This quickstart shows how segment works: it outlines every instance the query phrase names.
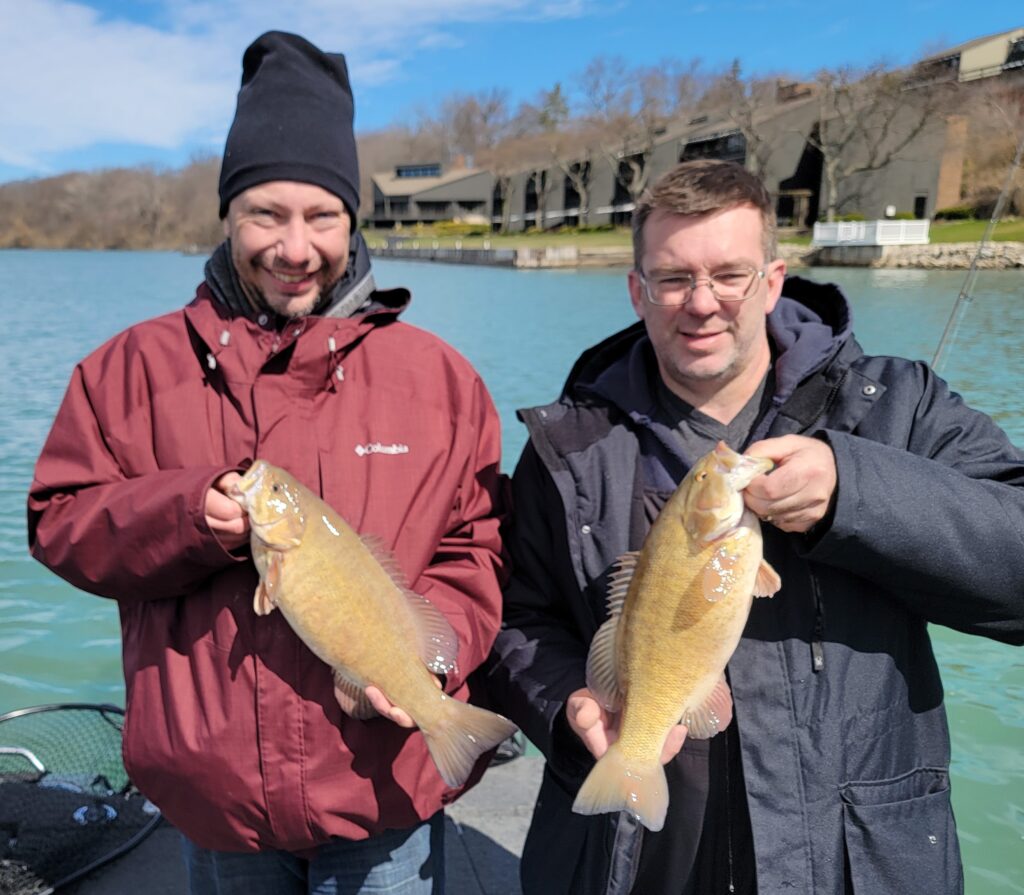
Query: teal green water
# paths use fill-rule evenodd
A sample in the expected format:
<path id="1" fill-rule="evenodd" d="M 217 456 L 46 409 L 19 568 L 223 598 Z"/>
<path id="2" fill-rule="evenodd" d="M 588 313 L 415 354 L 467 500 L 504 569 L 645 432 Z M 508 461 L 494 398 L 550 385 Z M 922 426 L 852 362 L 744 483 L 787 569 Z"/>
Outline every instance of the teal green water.
<path id="1" fill-rule="evenodd" d="M 123 702 L 118 619 L 113 603 L 79 593 L 26 556 L 24 501 L 33 465 L 76 360 L 125 326 L 184 304 L 202 275 L 203 258 L 164 253 L 109 253 L 0 251 L 0 295 L 6 323 L 0 336 L 4 368 L 0 391 L 0 712 L 28 705 L 67 700 Z M 439 333 L 467 356 L 486 379 L 503 420 L 506 469 L 512 469 L 525 438 L 514 409 L 554 398 L 579 351 L 633 320 L 622 271 L 530 272 L 398 262 L 375 263 L 380 285 L 410 285 L 415 299 L 404 319 Z M 946 685 L 953 744 L 953 796 L 963 847 L 969 895 L 1024 892 L 1024 658 L 1019 650 L 938 628 L 932 630 Z M 973 405 L 993 415 L 1019 445 L 1024 443 L 1024 274 L 1017 271 L 983 272 L 943 374 Z M 808 277 L 840 283 L 853 303 L 858 338 L 867 351 L 931 359 L 964 278 L 963 273 L 815 268 Z"/>

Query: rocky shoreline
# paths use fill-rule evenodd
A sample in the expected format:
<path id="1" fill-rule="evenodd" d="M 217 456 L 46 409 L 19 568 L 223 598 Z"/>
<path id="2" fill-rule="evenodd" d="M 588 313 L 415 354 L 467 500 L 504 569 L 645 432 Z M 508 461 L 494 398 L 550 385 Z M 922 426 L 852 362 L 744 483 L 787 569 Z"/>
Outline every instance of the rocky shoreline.
<path id="1" fill-rule="evenodd" d="M 979 244 L 975 242 L 961 243 L 942 243 L 923 245 L 836 247 L 814 247 L 780 243 L 780 254 L 791 267 L 810 266 L 849 266 L 898 269 L 968 270 L 978 253 Z M 989 242 L 981 252 L 977 262 L 977 269 L 1024 269 L 1024 242 Z"/>

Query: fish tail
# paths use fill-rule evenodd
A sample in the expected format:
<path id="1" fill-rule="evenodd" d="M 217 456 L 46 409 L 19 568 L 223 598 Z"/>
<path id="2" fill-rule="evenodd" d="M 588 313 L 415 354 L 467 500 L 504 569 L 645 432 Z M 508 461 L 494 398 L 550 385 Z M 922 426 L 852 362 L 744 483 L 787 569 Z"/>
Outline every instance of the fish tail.
<path id="1" fill-rule="evenodd" d="M 468 778 L 478 758 L 484 753 L 493 748 L 516 732 L 517 726 L 502 716 L 484 709 L 448 697 L 448 708 L 442 720 L 434 729 L 422 731 L 432 758 L 446 784 L 453 788 L 463 785 Z"/>
<path id="2" fill-rule="evenodd" d="M 629 763 L 622 752 L 614 743 L 594 766 L 579 791 L 573 806 L 573 812 L 587 815 L 620 811 L 630 811 L 648 830 L 657 831 L 663 827 L 668 805 L 668 787 L 665 772 L 659 762 L 644 766 Z"/>

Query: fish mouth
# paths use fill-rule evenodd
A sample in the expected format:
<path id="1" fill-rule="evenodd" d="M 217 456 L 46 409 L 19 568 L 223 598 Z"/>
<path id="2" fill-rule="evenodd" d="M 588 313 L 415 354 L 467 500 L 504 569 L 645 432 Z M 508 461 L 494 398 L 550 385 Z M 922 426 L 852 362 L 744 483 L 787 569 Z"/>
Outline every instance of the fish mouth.
<path id="1" fill-rule="evenodd" d="M 749 457 L 742 454 L 740 463 L 727 472 L 731 485 L 738 491 L 743 490 L 759 475 L 770 472 L 775 466 L 774 462 L 768 458 L 756 457 Z"/>
<path id="2" fill-rule="evenodd" d="M 256 461 L 243 476 L 228 489 L 227 496 L 233 499 L 244 508 L 249 509 L 252 495 L 259 491 L 266 468 L 266 464 L 262 461 Z"/>
<path id="3" fill-rule="evenodd" d="M 775 463 L 770 458 L 751 456 L 733 451 L 721 441 L 715 450 L 716 459 L 719 472 L 726 477 L 733 488 L 738 491 L 746 487 L 757 476 L 771 471 L 775 467 Z"/>

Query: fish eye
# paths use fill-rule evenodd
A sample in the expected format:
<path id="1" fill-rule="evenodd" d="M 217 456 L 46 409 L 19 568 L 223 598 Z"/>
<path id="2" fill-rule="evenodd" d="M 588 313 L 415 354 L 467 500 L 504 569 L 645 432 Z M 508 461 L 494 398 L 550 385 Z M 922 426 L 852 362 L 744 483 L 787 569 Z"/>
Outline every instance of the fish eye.
<path id="1" fill-rule="evenodd" d="M 707 478 L 707 471 L 700 471 L 695 476 L 696 481 L 702 481 Z"/>
<path id="2" fill-rule="evenodd" d="M 280 484 L 276 483 L 272 485 L 271 490 L 276 493 L 280 492 L 281 488 Z"/>

